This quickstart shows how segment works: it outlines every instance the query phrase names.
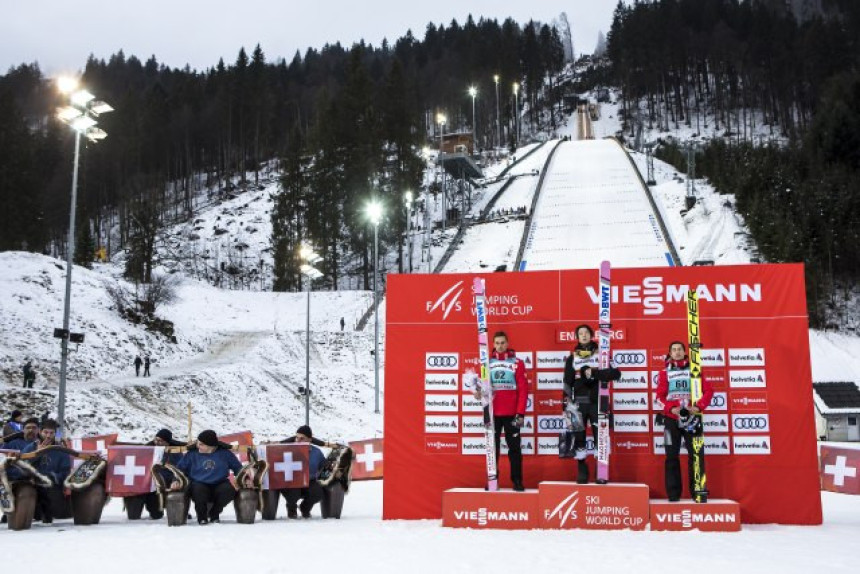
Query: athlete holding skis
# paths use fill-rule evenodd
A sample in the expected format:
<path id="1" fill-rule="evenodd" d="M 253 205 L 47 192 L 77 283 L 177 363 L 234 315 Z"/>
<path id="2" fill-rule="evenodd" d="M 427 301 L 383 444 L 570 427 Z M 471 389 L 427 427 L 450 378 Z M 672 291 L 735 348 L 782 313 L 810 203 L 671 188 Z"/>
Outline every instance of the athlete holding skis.
<path id="1" fill-rule="evenodd" d="M 510 349 L 507 334 L 500 330 L 493 335 L 493 350 L 490 356 L 490 380 L 492 389 L 495 445 L 496 458 L 498 462 L 500 453 L 501 432 L 504 430 L 508 452 L 513 490 L 524 491 L 522 467 L 521 434 L 527 402 L 528 386 L 523 361 L 517 358 L 514 350 Z M 476 392 L 476 397 L 480 398 L 479 388 Z"/>
<path id="2" fill-rule="evenodd" d="M 688 477 L 691 496 L 694 492 L 694 477 L 695 465 L 693 453 L 693 438 L 696 433 L 701 433 L 701 418 L 695 415 L 702 413 L 710 402 L 714 392 L 712 385 L 707 379 L 702 379 L 702 397 L 694 403 L 691 400 L 691 385 L 690 362 L 683 342 L 675 341 L 670 344 L 665 369 L 659 373 L 657 397 L 663 404 L 665 453 L 665 483 L 667 496 L 670 501 L 680 501 L 682 487 L 679 456 L 682 437 L 688 453 Z M 699 472 L 704 476 L 704 450 L 699 455 Z"/>
<path id="3" fill-rule="evenodd" d="M 591 425 L 593 437 L 596 443 L 598 434 L 597 429 L 599 382 L 618 380 L 621 372 L 610 363 L 607 369 L 599 369 L 598 344 L 593 340 L 594 330 L 584 323 L 576 328 L 577 345 L 566 359 L 564 371 L 564 410 L 573 427 L 575 456 L 578 462 L 577 482 L 581 484 L 589 482 L 589 473 L 586 458 L 586 425 Z"/>

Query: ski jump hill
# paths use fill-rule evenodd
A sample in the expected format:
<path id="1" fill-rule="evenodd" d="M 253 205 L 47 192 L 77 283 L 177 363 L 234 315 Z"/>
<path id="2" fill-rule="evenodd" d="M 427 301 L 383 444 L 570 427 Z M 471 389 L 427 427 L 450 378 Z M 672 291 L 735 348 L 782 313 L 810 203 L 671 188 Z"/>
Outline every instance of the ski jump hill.
<path id="1" fill-rule="evenodd" d="M 535 195 L 531 219 L 527 224 L 515 268 L 521 271 L 560 269 L 598 268 L 602 260 L 608 259 L 617 267 L 676 266 L 680 260 L 656 204 L 638 171 L 621 145 L 614 139 L 566 141 L 560 144 L 550 160 L 540 188 Z"/>

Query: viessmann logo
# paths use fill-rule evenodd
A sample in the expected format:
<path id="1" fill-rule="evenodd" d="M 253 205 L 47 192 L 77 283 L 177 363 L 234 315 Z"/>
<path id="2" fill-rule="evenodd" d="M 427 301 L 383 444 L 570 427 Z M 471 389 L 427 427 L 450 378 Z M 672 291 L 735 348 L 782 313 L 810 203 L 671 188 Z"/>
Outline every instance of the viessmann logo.
<path id="1" fill-rule="evenodd" d="M 473 522 L 480 526 L 485 526 L 491 522 L 530 522 L 529 513 L 526 511 L 498 511 L 488 510 L 484 506 L 475 511 L 461 510 L 463 511 L 454 511 L 454 516 L 456 520 L 467 522 Z"/>
<path id="2" fill-rule="evenodd" d="M 686 300 L 686 296 L 691 287 L 690 285 L 664 285 L 662 277 L 645 277 L 641 284 L 612 286 L 612 303 L 618 303 L 643 304 L 645 315 L 659 315 L 663 313 L 665 308 L 664 304 L 680 303 Z M 700 284 L 694 286 L 700 301 L 715 302 L 762 302 L 762 284 L 718 284 L 709 285 Z M 599 304 L 603 301 L 601 295 L 594 286 L 586 286 L 587 293 L 593 304 Z"/>
<path id="3" fill-rule="evenodd" d="M 464 289 L 463 285 L 464 281 L 459 281 L 442 294 L 436 301 L 426 301 L 425 307 L 429 315 L 438 310 L 442 313 L 442 319 L 446 320 L 452 311 L 460 311 L 462 308 L 462 304 L 460 301 L 460 297 Z"/>
<path id="4" fill-rule="evenodd" d="M 680 524 L 685 529 L 692 529 L 694 524 L 715 523 L 737 523 L 739 519 L 738 514 L 733 512 L 726 512 L 722 513 L 703 511 L 693 511 L 686 509 L 680 512 L 668 513 L 656 512 L 656 518 L 659 523 L 668 524 Z"/>

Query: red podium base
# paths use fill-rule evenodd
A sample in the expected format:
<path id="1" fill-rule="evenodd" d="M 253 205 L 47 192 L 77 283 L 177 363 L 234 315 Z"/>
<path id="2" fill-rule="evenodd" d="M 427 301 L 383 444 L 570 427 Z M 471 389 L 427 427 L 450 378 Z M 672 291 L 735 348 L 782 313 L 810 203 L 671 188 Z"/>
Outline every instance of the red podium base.
<path id="1" fill-rule="evenodd" d="M 664 499 L 650 501 L 650 525 L 652 531 L 684 531 L 689 530 L 735 532 L 741 530 L 741 521 L 740 506 L 737 502 L 725 499 L 713 499 L 701 505 L 691 501 L 670 502 Z"/>
<path id="2" fill-rule="evenodd" d="M 644 484 L 578 484 L 571 482 L 554 482 L 546 481 L 539 484 L 540 527 L 548 529 L 581 529 L 614 530 L 621 529 L 644 530 L 648 524 L 649 512 L 649 487 Z"/>
<path id="3" fill-rule="evenodd" d="M 443 526 L 450 527 L 485 529 L 530 529 L 539 527 L 538 508 L 538 490 L 529 490 L 522 492 L 514 492 L 509 490 L 489 492 L 482 489 L 468 488 L 456 488 L 445 491 L 442 498 L 443 514 Z"/>

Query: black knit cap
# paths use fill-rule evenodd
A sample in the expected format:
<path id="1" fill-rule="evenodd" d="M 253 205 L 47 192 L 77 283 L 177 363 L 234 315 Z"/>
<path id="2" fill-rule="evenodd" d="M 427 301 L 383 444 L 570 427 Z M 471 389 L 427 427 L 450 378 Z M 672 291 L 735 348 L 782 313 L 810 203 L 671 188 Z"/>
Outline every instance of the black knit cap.
<path id="1" fill-rule="evenodd" d="M 313 437 L 312 431 L 310 426 L 306 425 L 302 425 L 297 429 L 296 434 L 301 434 L 309 438 Z"/>
<path id="2" fill-rule="evenodd" d="M 163 428 L 158 431 L 155 436 L 159 438 L 168 443 L 170 443 L 173 441 L 172 432 L 168 429 Z"/>
<path id="3" fill-rule="evenodd" d="M 10 419 L 13 420 L 17 419 L 19 417 L 23 415 L 22 411 L 16 409 L 11 412 L 11 414 Z"/>
<path id="4" fill-rule="evenodd" d="M 198 442 L 208 446 L 215 447 L 219 446 L 218 438 L 214 430 L 203 430 L 198 436 Z"/>

